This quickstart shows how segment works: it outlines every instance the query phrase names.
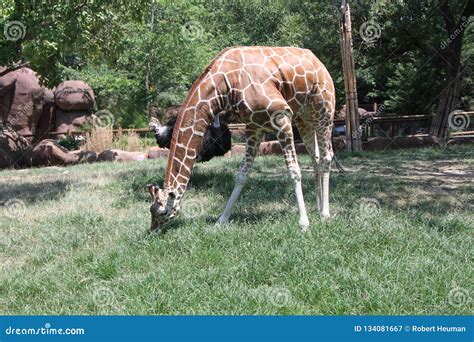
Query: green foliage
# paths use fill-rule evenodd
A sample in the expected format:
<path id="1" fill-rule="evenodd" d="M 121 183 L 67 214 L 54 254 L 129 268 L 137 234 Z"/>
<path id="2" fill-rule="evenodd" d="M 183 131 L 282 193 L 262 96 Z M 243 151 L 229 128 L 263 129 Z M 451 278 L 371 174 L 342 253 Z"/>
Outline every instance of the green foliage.
<path id="1" fill-rule="evenodd" d="M 151 102 L 162 108 L 181 103 L 193 82 L 216 53 L 225 47 L 239 45 L 289 45 L 309 48 L 326 64 L 336 84 L 338 108 L 344 103 L 344 88 L 341 62 L 338 2 L 333 0 L 317 1 L 196 1 L 116 0 L 112 1 L 98 0 L 18 1 L 4 0 L 0 9 L 0 27 L 13 20 L 21 21 L 26 29 L 25 36 L 15 42 L 0 37 L 0 66 L 26 59 L 50 87 L 65 79 L 80 78 L 90 83 L 97 96 L 98 109 L 107 109 L 115 115 L 117 125 L 125 127 L 144 127 L 147 122 L 147 108 Z M 433 112 L 446 75 L 443 53 L 450 49 L 439 50 L 448 37 L 439 8 L 442 0 L 373 1 L 352 1 L 353 35 L 360 105 L 384 102 L 388 110 L 405 114 Z M 380 28 L 381 37 L 368 45 L 361 37 L 359 29 L 366 21 L 374 21 Z M 463 62 L 473 71 L 472 58 L 474 48 L 472 24 L 464 35 Z M 472 71 L 466 74 L 461 103 L 462 108 L 469 108 L 473 93 Z M 448 3 L 450 10 L 458 20 L 467 0 Z"/>
<path id="2" fill-rule="evenodd" d="M 21 22 L 24 27 L 24 37 L 15 41 L 4 40 L 0 41 L 0 63 L 5 63 L 22 59 L 28 60 L 36 71 L 41 75 L 44 82 L 50 85 L 56 85 L 61 81 L 60 66 L 63 64 L 77 66 L 85 62 L 78 58 L 82 55 L 87 55 L 87 60 L 95 60 L 100 59 L 122 31 L 116 28 L 121 24 L 121 20 L 129 16 L 131 9 L 125 6 L 124 2 L 116 1 L 112 3 L 105 1 L 84 1 L 58 0 L 53 2 L 37 0 L 39 1 L 15 1 L 10 7 L 12 12 L 5 12 L 2 18 L 2 24 L 15 20 Z"/>
<path id="3" fill-rule="evenodd" d="M 387 80 L 387 87 L 385 93 L 379 95 L 387 98 L 385 104 L 388 111 L 397 113 L 402 115 L 407 114 L 411 114 L 414 109 L 419 109 L 421 114 L 432 112 L 437 104 L 437 97 L 442 86 L 441 82 L 437 77 L 435 69 L 423 67 L 424 61 L 413 57 L 405 63 L 400 63 L 394 64 L 394 68 L 391 78 Z M 431 87 L 420 87 L 419 85 L 424 83 L 428 79 L 432 80 Z"/>
<path id="4" fill-rule="evenodd" d="M 79 148 L 80 142 L 75 139 L 74 136 L 70 135 L 68 135 L 64 138 L 59 140 L 58 143 L 61 146 L 71 151 L 76 150 Z"/>
<path id="5" fill-rule="evenodd" d="M 143 127 L 147 124 L 145 110 L 146 106 L 144 90 L 141 86 L 139 81 L 125 71 L 121 70 L 114 70 L 103 64 L 98 66 L 88 66 L 79 70 L 71 68 L 62 68 L 63 79 L 80 79 L 84 80 L 93 88 L 96 99 L 96 105 L 98 110 L 107 110 L 114 115 L 115 121 L 114 125 L 125 127 Z"/>
<path id="6" fill-rule="evenodd" d="M 355 35 L 355 43 L 360 76 L 359 85 L 363 91 L 359 93 L 360 98 L 366 94 L 379 102 L 384 102 L 388 110 L 402 114 L 429 114 L 435 111 L 445 82 L 447 67 L 447 54 L 452 53 L 452 47 L 443 48 L 452 32 L 447 32 L 443 17 L 443 12 L 440 8 L 442 0 L 411 0 L 405 1 L 379 0 L 377 1 L 366 1 L 361 5 L 354 7 L 353 16 L 353 27 L 360 27 L 363 21 L 371 20 L 376 23 L 380 28 L 381 37 L 370 47 L 361 40 L 360 35 Z M 447 2 L 449 12 L 453 14 L 454 20 L 460 21 L 462 10 L 469 4 L 469 0 Z M 473 32 L 472 27 L 464 33 L 464 42 L 463 51 L 468 51 L 474 48 Z M 473 97 L 472 82 L 468 73 L 464 82 L 466 86 L 463 93 L 464 97 Z M 461 64 L 472 64 L 468 54 L 464 52 Z M 468 109 L 461 101 L 460 108 Z"/>

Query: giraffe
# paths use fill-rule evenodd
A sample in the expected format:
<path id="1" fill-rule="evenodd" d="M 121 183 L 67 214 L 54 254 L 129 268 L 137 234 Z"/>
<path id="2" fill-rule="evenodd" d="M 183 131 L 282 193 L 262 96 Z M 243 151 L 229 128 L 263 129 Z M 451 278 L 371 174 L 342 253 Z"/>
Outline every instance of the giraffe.
<path id="1" fill-rule="evenodd" d="M 232 47 L 222 50 L 211 62 L 194 83 L 180 109 L 174 130 L 164 180 L 163 189 L 156 185 L 147 186 L 153 202 L 150 208 L 152 218 L 151 231 L 161 231 L 163 226 L 179 212 L 182 198 L 186 190 L 201 142 L 206 131 L 215 118 L 229 111 L 236 113 L 238 121 L 245 123 L 246 148 L 243 160 L 235 179 L 235 186 L 222 214 L 219 218 L 217 224 L 223 224 L 229 220 L 232 210 L 247 179 L 248 174 L 257 153 L 260 142 L 265 132 L 274 132 L 281 146 L 288 172 L 293 183 L 299 211 L 299 223 L 303 230 L 308 229 L 309 223 L 302 192 L 301 173 L 297 160 L 293 138 L 292 121 L 296 124 L 312 160 L 316 190 L 316 206 L 322 219 L 329 218 L 329 180 L 331 163 L 333 156 L 331 138 L 335 105 L 335 91 L 332 79 L 324 65 L 310 50 L 293 47 L 256 47 Z"/>

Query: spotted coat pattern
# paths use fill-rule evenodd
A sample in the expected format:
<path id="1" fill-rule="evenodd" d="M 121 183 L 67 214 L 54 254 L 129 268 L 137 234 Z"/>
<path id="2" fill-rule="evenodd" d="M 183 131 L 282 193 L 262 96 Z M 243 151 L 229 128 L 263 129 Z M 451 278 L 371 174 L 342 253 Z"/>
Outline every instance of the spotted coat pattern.
<path id="1" fill-rule="evenodd" d="M 310 50 L 292 47 L 235 47 L 225 49 L 219 53 L 195 82 L 180 110 L 174 131 L 165 176 L 163 190 L 153 184 L 149 188 L 153 201 L 151 208 L 152 218 L 152 230 L 157 230 L 179 211 L 182 197 L 186 190 L 200 144 L 205 132 L 216 117 L 230 111 L 235 112 L 239 121 L 246 124 L 247 145 L 244 158 L 236 178 L 236 186 L 218 223 L 225 223 L 229 218 L 233 206 L 245 182 L 249 170 L 256 155 L 261 138 L 265 132 L 274 132 L 280 142 L 289 174 L 295 185 L 295 189 L 300 215 L 300 224 L 304 229 L 309 225 L 301 189 L 301 174 L 295 151 L 292 124 L 296 124 L 313 161 L 315 176 L 317 199 L 317 208 L 323 218 L 329 217 L 328 191 L 330 166 L 333 155 L 331 140 L 335 103 L 335 92 L 333 82 L 326 68 Z"/>

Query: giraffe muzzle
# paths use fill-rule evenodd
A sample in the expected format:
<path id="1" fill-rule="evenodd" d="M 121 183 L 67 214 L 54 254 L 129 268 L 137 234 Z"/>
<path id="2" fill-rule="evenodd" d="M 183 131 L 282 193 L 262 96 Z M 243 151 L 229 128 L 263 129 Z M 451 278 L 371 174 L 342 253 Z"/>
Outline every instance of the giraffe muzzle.
<path id="1" fill-rule="evenodd" d="M 154 204 L 150 207 L 151 217 L 151 221 L 150 232 L 153 233 L 158 233 L 162 231 L 164 226 L 169 222 L 170 218 L 170 210 L 166 208 L 161 208 L 155 204 Z"/>

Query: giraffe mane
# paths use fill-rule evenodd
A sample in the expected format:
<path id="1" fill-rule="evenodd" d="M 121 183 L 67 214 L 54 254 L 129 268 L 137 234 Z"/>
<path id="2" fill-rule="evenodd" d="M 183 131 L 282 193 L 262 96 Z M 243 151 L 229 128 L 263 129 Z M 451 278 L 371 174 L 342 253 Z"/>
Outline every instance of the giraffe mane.
<path id="1" fill-rule="evenodd" d="M 179 109 L 176 121 L 173 130 L 172 138 L 169 150 L 169 154 L 165 173 L 164 182 L 164 188 L 167 188 L 169 186 L 168 182 L 172 164 L 175 152 L 175 149 L 179 133 L 179 129 L 182 124 L 184 115 L 184 111 L 188 105 L 191 98 L 202 81 L 214 65 L 217 60 L 229 50 L 236 47 L 227 47 L 219 52 L 212 61 L 208 64 L 204 70 L 195 81 L 189 91 L 184 102 L 182 104 Z"/>

